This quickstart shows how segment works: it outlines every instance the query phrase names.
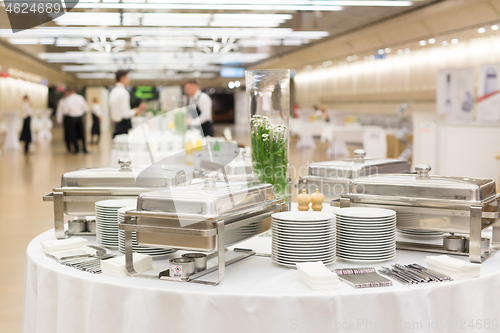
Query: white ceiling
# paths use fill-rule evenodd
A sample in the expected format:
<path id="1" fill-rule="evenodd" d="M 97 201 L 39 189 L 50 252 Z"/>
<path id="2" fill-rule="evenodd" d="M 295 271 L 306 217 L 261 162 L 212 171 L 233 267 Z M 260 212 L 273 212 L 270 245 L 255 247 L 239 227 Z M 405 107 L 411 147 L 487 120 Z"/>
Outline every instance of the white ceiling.
<path id="1" fill-rule="evenodd" d="M 224 0 L 216 2 L 205 0 L 109 0 L 80 0 L 73 10 L 42 26 L 19 32 L 14 34 L 5 23 L 1 25 L 0 37 L 19 48 L 82 79 L 111 79 L 113 72 L 120 68 L 132 69 L 136 80 L 177 80 L 188 77 L 217 78 L 221 67 L 246 67 L 252 64 L 322 39 L 332 37 L 382 21 L 435 1 L 429 0 L 410 1 L 338 0 Z"/>

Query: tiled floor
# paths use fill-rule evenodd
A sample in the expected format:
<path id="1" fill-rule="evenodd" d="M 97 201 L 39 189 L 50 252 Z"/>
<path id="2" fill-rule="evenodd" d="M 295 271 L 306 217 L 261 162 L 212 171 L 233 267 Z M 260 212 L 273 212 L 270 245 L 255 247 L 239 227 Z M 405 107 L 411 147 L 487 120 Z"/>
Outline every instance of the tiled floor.
<path id="1" fill-rule="evenodd" d="M 77 155 L 67 154 L 64 147 L 60 129 L 55 128 L 54 133 L 54 140 L 48 144 L 38 144 L 35 153 L 25 157 L 20 151 L 16 152 L 2 151 L 0 159 L 0 333 L 21 333 L 23 298 L 24 270 L 25 250 L 30 240 L 40 233 L 53 227 L 53 207 L 51 202 L 42 202 L 42 196 L 60 184 L 61 175 L 65 172 L 84 167 L 97 167 L 108 166 L 111 144 L 110 136 L 104 135 L 102 141 L 99 146 L 90 146 L 90 154 L 86 155 L 81 154 Z M 290 163 L 293 168 L 292 177 L 295 182 L 298 177 L 298 172 L 305 174 L 307 164 L 313 161 L 327 160 L 325 153 L 328 145 L 317 142 L 317 149 L 308 149 L 300 151 L 295 148 L 296 139 L 291 140 Z M 234 130 L 233 135 L 239 142 L 248 143 L 246 131 Z"/>

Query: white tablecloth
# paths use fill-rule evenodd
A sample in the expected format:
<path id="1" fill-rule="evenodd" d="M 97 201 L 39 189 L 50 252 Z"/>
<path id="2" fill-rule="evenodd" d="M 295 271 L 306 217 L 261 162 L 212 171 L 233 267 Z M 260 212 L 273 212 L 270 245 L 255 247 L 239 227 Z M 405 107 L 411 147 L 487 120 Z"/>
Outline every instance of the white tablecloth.
<path id="1" fill-rule="evenodd" d="M 41 240 L 55 239 L 52 229 L 35 238 L 27 248 L 23 332 L 57 333 L 164 332 L 288 332 L 292 331 L 315 332 L 468 332 L 478 331 L 495 332 L 492 321 L 500 319 L 500 255 L 493 256 L 483 264 L 480 278 L 468 280 L 420 285 L 404 286 L 395 282 L 392 287 L 365 289 L 354 289 L 343 283 L 341 290 L 313 291 L 300 281 L 296 270 L 284 268 L 272 263 L 271 258 L 254 256 L 227 267 L 225 278 L 219 286 L 211 286 L 129 277 L 118 278 L 102 275 L 95 275 L 60 265 L 43 254 L 40 245 Z M 363 265 L 338 261 L 329 268 L 384 266 L 396 263 L 424 263 L 426 253 L 399 251 L 395 259 L 381 264 Z M 270 237 L 257 237 L 238 245 L 238 247 L 252 248 L 258 252 L 270 252 Z M 168 268 L 167 259 L 154 261 L 155 272 Z M 475 329 L 468 327 L 471 322 Z M 462 324 L 466 329 L 459 329 Z"/>

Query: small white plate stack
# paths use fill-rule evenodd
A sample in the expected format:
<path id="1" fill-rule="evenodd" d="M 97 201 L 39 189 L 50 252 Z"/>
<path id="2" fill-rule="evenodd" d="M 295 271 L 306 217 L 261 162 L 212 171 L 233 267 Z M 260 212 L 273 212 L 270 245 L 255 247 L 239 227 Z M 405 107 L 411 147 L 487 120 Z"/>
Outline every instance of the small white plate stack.
<path id="1" fill-rule="evenodd" d="M 152 247 L 140 245 L 138 244 L 136 236 L 136 232 L 132 232 L 132 252 L 136 253 L 147 254 L 154 258 L 158 258 L 162 256 L 168 255 L 177 251 L 176 249 L 164 248 Z M 125 234 L 123 230 L 118 230 L 119 251 L 124 254 L 125 252 Z M 124 221 L 125 213 L 136 208 L 135 206 L 130 206 L 118 209 L 118 222 L 120 223 Z"/>
<path id="2" fill-rule="evenodd" d="M 443 232 L 436 231 L 422 230 L 413 229 L 412 226 L 419 225 L 421 224 L 420 217 L 420 213 L 402 212 L 397 212 L 397 231 L 406 236 L 415 237 L 431 237 L 442 236 Z"/>
<path id="3" fill-rule="evenodd" d="M 336 244 L 335 215 L 318 212 L 292 212 L 283 212 L 272 214 L 272 260 L 276 263 L 286 267 L 295 268 L 296 263 L 315 261 L 320 261 L 326 265 L 333 263 L 336 259 Z"/>
<path id="4" fill-rule="evenodd" d="M 96 240 L 99 245 L 112 249 L 118 249 L 118 210 L 123 207 L 134 205 L 136 204 L 137 199 L 117 199 L 115 200 L 104 200 L 95 203 L 96 221 Z"/>
<path id="5" fill-rule="evenodd" d="M 349 208 L 342 208 L 336 212 L 337 242 L 337 256 L 345 261 L 358 262 L 380 262 L 392 259 L 396 254 L 396 212 L 392 210 L 376 208 L 360 207 L 353 207 Z"/>

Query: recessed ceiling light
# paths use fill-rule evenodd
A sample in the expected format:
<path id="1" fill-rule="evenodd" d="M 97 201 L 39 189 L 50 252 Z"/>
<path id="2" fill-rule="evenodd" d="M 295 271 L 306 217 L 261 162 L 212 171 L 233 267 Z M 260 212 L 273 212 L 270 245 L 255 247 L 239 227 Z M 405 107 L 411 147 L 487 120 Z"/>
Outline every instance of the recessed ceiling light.
<path id="1" fill-rule="evenodd" d="M 452 45 L 453 44 L 456 44 L 460 41 L 456 38 L 455 38 L 451 40 Z"/>
<path id="2" fill-rule="evenodd" d="M 384 50 L 382 49 L 380 49 L 376 52 L 380 55 L 383 55 L 384 54 Z"/>
<path id="3" fill-rule="evenodd" d="M 385 50 L 385 53 L 390 53 L 391 51 L 391 49 L 389 48 L 385 48 L 384 52 Z"/>
<path id="4" fill-rule="evenodd" d="M 424 40 L 421 40 L 419 43 L 419 45 L 424 46 L 428 43 Z"/>
<path id="5" fill-rule="evenodd" d="M 403 55 L 404 53 L 405 52 L 401 49 L 400 48 L 397 52 L 398 55 Z"/>
<path id="6" fill-rule="evenodd" d="M 405 48 L 404 52 L 407 54 L 411 52 L 410 48 Z"/>
<path id="7" fill-rule="evenodd" d="M 231 81 L 231 82 L 228 83 L 228 87 L 229 89 L 233 89 L 235 87 L 235 83 Z"/>
<path id="8" fill-rule="evenodd" d="M 240 87 L 241 83 L 240 81 L 235 81 L 234 84 L 236 88 Z"/>
<path id="9" fill-rule="evenodd" d="M 492 25 L 491 28 L 491 30 L 499 30 L 499 25 Z"/>
<path id="10" fill-rule="evenodd" d="M 447 46 L 449 44 L 448 41 L 447 42 L 446 40 L 442 42 L 443 47 L 444 46 Z"/>
<path id="11" fill-rule="evenodd" d="M 353 55 L 352 58 L 353 62 L 354 61 L 358 59 L 357 55 Z"/>
<path id="12" fill-rule="evenodd" d="M 483 27 L 482 27 L 478 29 L 478 33 L 485 33 L 486 31 L 487 30 Z"/>
<path id="13" fill-rule="evenodd" d="M 349 60 L 349 62 L 353 60 L 352 57 L 353 56 L 349 56 L 345 59 L 347 59 L 348 62 Z"/>
<path id="14" fill-rule="evenodd" d="M 429 44 L 434 44 L 436 42 L 435 38 L 430 38 L 428 41 Z"/>

